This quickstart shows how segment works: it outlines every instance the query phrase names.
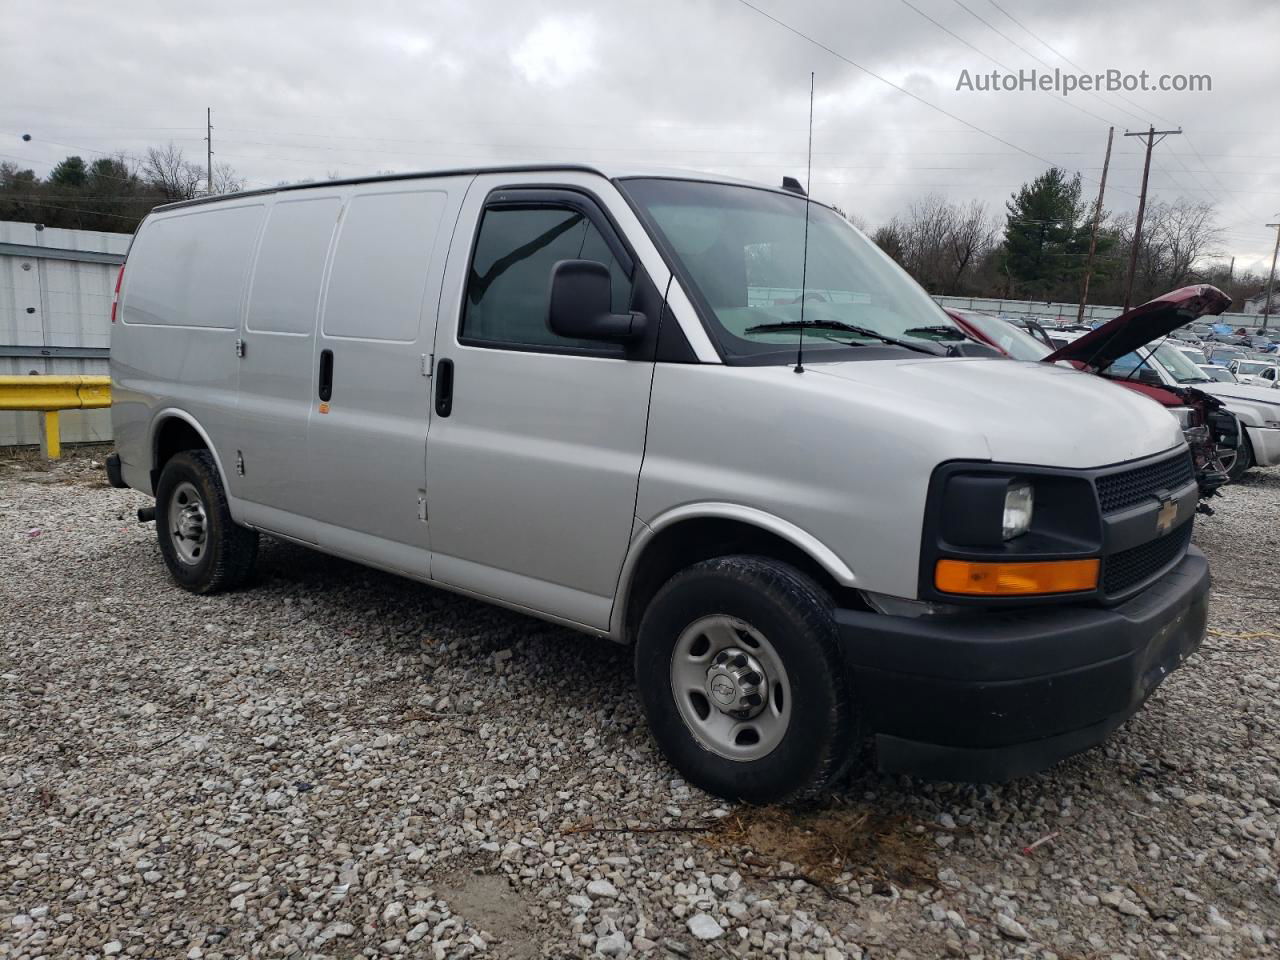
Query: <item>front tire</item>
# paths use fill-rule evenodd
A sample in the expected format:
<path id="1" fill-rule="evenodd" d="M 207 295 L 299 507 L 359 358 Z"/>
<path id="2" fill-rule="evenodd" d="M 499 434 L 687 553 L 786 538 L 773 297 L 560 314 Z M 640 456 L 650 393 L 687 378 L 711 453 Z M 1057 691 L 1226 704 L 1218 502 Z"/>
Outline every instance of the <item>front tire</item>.
<path id="1" fill-rule="evenodd" d="M 1227 471 L 1228 482 L 1235 483 L 1239 481 L 1247 471 L 1254 466 L 1254 457 L 1251 443 L 1243 425 L 1240 428 L 1242 435 L 1235 459 Z"/>
<path id="2" fill-rule="evenodd" d="M 174 455 L 164 466 L 156 490 L 156 525 L 160 549 L 172 577 L 181 586 L 194 593 L 209 594 L 239 586 L 251 575 L 257 555 L 258 533 L 235 524 L 231 517 L 215 461 L 207 450 L 187 450 Z"/>
<path id="3" fill-rule="evenodd" d="M 856 742 L 854 709 L 839 654 L 831 599 L 808 577 L 788 565 L 764 557 L 732 556 L 703 561 L 677 574 L 660 589 L 643 615 L 636 646 L 636 671 L 639 694 L 655 739 L 666 757 L 688 781 L 723 798 L 760 803 L 779 801 L 809 788 L 824 786 L 841 771 Z"/>

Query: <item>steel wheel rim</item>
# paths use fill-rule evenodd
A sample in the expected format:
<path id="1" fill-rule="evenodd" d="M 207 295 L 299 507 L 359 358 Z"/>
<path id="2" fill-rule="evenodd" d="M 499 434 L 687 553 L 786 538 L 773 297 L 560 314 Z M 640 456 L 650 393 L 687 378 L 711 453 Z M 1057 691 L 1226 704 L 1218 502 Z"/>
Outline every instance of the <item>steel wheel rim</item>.
<path id="1" fill-rule="evenodd" d="M 702 748 L 727 759 L 742 762 L 757 760 L 767 755 L 777 747 L 788 731 L 793 697 L 787 673 L 777 650 L 761 632 L 738 618 L 713 614 L 689 624 L 677 639 L 671 659 L 670 674 L 671 692 L 685 725 Z M 761 691 L 761 704 L 750 704 L 753 689 Z M 751 674 L 762 674 L 762 683 L 751 684 Z M 742 654 L 746 664 L 735 667 L 736 654 Z"/>
<path id="2" fill-rule="evenodd" d="M 1219 455 L 1217 460 L 1217 464 L 1223 474 L 1229 474 L 1235 465 L 1239 455 L 1238 450 L 1232 450 L 1228 453 L 1222 452 L 1222 448 L 1219 448 Z"/>
<path id="3" fill-rule="evenodd" d="M 170 498 L 167 520 L 175 553 L 184 564 L 193 565 L 199 563 L 206 551 L 208 534 L 207 527 L 207 516 L 205 506 L 196 487 L 190 481 L 182 481 L 175 488 Z"/>

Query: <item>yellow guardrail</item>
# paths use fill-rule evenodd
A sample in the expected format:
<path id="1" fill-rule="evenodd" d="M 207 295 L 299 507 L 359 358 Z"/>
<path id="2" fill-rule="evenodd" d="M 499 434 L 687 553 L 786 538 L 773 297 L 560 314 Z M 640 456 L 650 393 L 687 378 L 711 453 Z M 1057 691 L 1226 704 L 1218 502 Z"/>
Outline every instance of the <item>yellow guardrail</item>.
<path id="1" fill-rule="evenodd" d="M 111 406 L 110 380 L 109 376 L 56 376 L 32 375 L 28 376 L 0 376 L 0 411 L 33 411 L 43 414 L 43 431 L 41 437 L 41 450 L 47 458 L 54 459 L 61 457 L 59 415 L 60 410 L 105 408 Z"/>

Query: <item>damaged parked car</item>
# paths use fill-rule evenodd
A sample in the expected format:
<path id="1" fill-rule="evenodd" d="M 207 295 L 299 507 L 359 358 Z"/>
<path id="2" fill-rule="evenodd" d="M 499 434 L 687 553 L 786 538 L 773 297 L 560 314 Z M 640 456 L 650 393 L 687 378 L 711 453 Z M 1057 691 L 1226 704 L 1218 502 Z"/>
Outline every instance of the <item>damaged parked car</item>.
<path id="1" fill-rule="evenodd" d="M 1219 400 L 1194 388 L 1164 382 L 1151 374 L 1135 377 L 1117 375 L 1110 369 L 1113 361 L 1153 338 L 1164 336 L 1186 321 L 1187 303 L 1167 299 L 1174 293 L 1139 306 L 1054 351 L 1022 329 L 999 318 L 971 311 L 948 310 L 957 324 L 974 339 L 991 346 L 1012 359 L 1051 363 L 1062 359 L 1101 375 L 1164 406 L 1179 422 L 1192 453 L 1201 499 L 1211 497 L 1228 479 L 1240 439 L 1240 430 L 1235 418 Z"/>
<path id="2" fill-rule="evenodd" d="M 1145 328 L 1139 327 L 1132 337 L 1103 347 L 1096 360 L 1088 360 L 1088 347 L 1083 338 L 1060 351 L 1053 358 L 1075 360 L 1117 381 L 1146 383 L 1153 388 L 1187 390 L 1210 396 L 1222 403 L 1238 424 L 1239 441 L 1234 455 L 1223 452 L 1223 462 L 1231 482 L 1236 481 L 1253 466 L 1280 466 L 1280 399 L 1270 388 L 1219 382 L 1208 377 L 1201 368 L 1168 342 L 1156 336 L 1146 343 L 1122 353 L 1116 346 L 1128 347 L 1147 333 L 1154 333 L 1160 328 L 1158 322 L 1148 318 Z M 1221 312 L 1230 304 L 1230 299 L 1215 287 L 1203 285 L 1186 287 L 1171 292 L 1151 303 L 1164 302 L 1186 312 Z"/>

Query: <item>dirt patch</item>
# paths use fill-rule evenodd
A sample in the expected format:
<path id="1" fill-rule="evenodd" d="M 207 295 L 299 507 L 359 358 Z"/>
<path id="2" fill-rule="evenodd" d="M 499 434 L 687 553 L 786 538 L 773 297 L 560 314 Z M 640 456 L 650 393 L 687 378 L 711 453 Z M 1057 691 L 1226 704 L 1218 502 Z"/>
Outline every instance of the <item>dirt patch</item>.
<path id="1" fill-rule="evenodd" d="M 794 877 L 823 885 L 846 873 L 879 887 L 890 883 L 900 886 L 923 887 L 936 885 L 936 871 L 926 855 L 926 837 L 905 817 L 859 808 L 798 809 L 775 807 L 741 807 L 708 832 L 708 841 L 741 861 L 756 874 L 785 872 L 784 864 L 795 864 Z"/>
<path id="2" fill-rule="evenodd" d="M 457 873 L 446 879 L 436 890 L 436 895 L 447 902 L 451 911 L 464 918 L 476 927 L 501 938 L 488 955 L 513 960 L 531 960 L 539 955 L 538 942 L 526 904 L 504 876 L 495 874 Z"/>

